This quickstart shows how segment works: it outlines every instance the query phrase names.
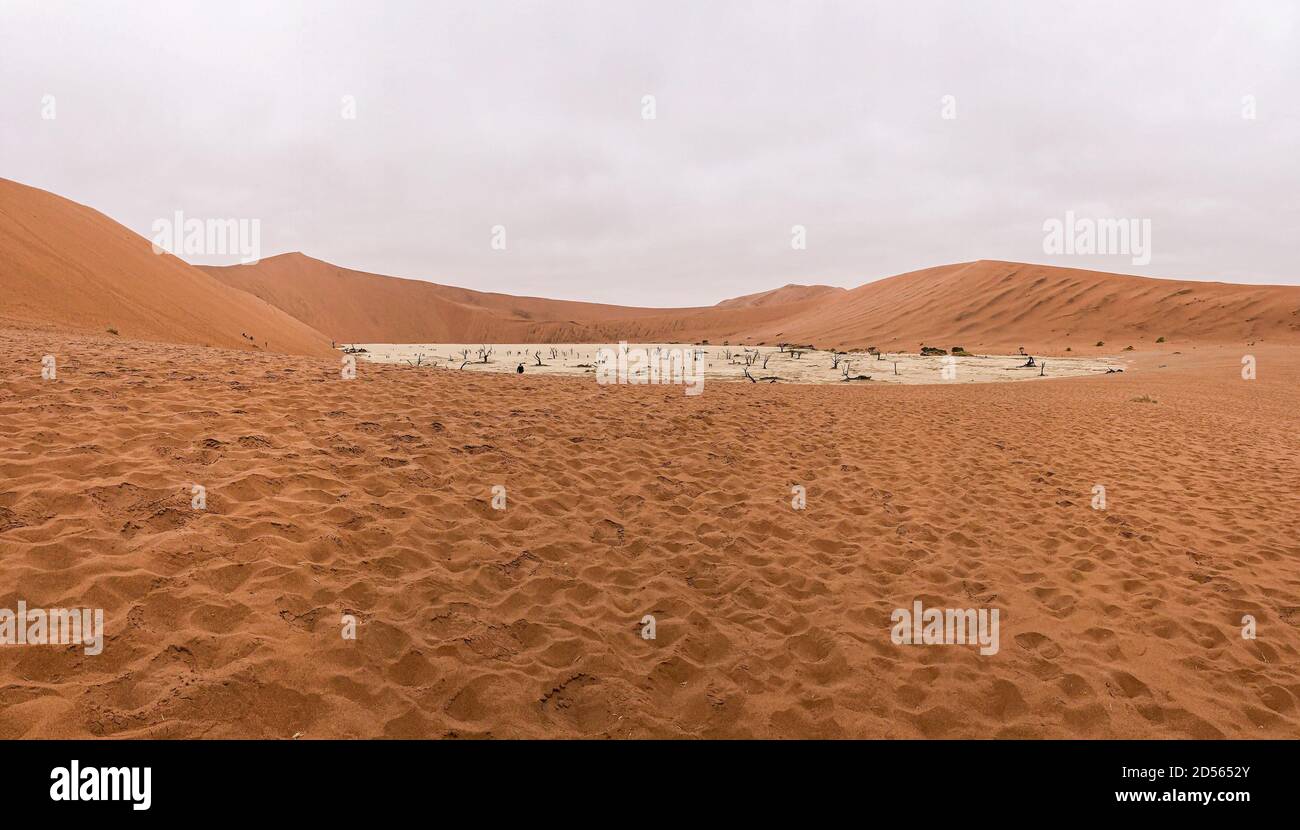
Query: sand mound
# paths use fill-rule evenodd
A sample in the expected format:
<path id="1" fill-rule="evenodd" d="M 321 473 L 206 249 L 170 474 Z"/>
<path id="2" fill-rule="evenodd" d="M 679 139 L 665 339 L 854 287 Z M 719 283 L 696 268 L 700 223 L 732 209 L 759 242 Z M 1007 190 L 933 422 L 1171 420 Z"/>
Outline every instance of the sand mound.
<path id="1" fill-rule="evenodd" d="M 103 607 L 108 635 L 101 655 L 55 646 L 0 646 L 0 737 L 851 737 L 1293 737 L 1300 729 L 1300 618 L 1293 483 L 1300 456 L 1292 428 L 1300 364 L 1294 349 L 1257 350 L 1259 380 L 1240 379 L 1240 349 L 1207 349 L 1150 359 L 1137 371 L 1102 377 L 1003 385 L 792 387 L 718 383 L 692 399 L 674 388 L 360 364 L 356 381 L 340 381 L 337 362 L 72 335 L 59 344 L 59 380 L 38 377 L 46 339 L 0 329 L 0 410 L 7 428 L 0 439 L 0 607 Z M 890 640 L 891 612 L 920 600 L 928 607 L 1001 609 L 1000 651 L 984 657 L 973 646 L 898 646 Z M 191 508 L 191 484 L 207 486 L 207 510 Z M 1089 506 L 1095 484 L 1108 487 L 1107 510 Z M 1241 638 L 1244 614 L 1258 619 L 1258 639 Z M 491 508 L 494 484 L 507 486 L 506 510 Z M 806 510 L 792 510 L 792 485 L 806 487 Z M 342 615 L 356 617 L 356 640 L 342 638 Z M 656 617 L 656 639 L 642 639 L 643 616 Z"/>
<path id="2" fill-rule="evenodd" d="M 0 317 L 10 322 L 103 333 L 112 328 L 124 338 L 210 345 L 238 349 L 259 349 L 302 354 L 328 354 L 329 339 L 265 301 L 228 286 L 173 256 L 153 254 L 151 242 L 94 210 L 41 190 L 0 178 Z"/>

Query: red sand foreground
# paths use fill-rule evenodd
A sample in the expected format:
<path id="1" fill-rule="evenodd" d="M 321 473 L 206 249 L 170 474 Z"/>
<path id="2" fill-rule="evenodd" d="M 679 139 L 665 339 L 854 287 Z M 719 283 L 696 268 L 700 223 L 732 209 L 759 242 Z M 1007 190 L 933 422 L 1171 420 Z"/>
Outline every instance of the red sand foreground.
<path id="1" fill-rule="evenodd" d="M 599 387 L 595 382 L 360 364 L 356 381 L 341 381 L 336 360 L 4 328 L 0 382 L 0 606 L 103 607 L 108 635 L 99 656 L 75 646 L 0 647 L 0 737 L 1262 737 L 1300 734 L 1300 440 L 1300 356 L 1293 347 L 1177 347 L 1183 354 L 1136 353 L 1137 367 L 1121 375 L 1020 384 L 914 387 L 711 384 L 699 398 L 672 387 Z M 890 641 L 890 612 L 920 599 L 927 606 L 1000 608 L 1001 650 L 987 657 L 972 646 L 920 647 Z M 1258 358 L 1258 379 L 1242 380 L 1239 361 L 1247 351 Z M 57 355 L 58 380 L 40 379 L 41 356 Z M 807 487 L 807 510 L 791 509 L 792 486 Z M 206 487 L 206 511 L 191 508 L 191 485 Z M 507 486 L 507 509 L 491 508 L 494 484 Z M 1242 639 L 1242 616 L 1257 618 L 1258 639 Z M 1090 506 L 1095 484 L 1107 487 L 1107 510 Z M 357 619 L 355 640 L 341 637 L 343 614 Z M 656 617 L 656 640 L 641 637 L 644 615 Z"/>

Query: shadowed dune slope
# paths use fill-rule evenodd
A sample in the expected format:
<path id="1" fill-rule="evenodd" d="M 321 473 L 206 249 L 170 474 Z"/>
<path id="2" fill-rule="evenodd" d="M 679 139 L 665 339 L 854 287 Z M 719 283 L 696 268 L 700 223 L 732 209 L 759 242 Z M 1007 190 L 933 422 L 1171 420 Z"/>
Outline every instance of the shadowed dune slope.
<path id="1" fill-rule="evenodd" d="M 155 255 L 149 241 L 97 211 L 44 191 L 0 178 L 0 317 L 11 323 L 104 333 L 111 327 L 125 338 L 317 355 L 329 354 L 329 339 L 265 301 L 230 286 L 171 255 Z"/>

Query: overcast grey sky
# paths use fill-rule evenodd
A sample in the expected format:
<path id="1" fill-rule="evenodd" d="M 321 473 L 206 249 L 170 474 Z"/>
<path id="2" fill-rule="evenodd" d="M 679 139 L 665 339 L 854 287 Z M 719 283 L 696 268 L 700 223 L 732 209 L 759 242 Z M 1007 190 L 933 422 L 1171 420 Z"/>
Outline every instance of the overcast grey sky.
<path id="1" fill-rule="evenodd" d="M 792 282 L 852 285 L 930 265 L 984 258 L 1019 260 L 1151 275 L 1246 282 L 1300 283 L 1300 4 L 1293 2 L 717 2 L 439 2 L 274 2 L 0 0 L 0 175 L 89 204 L 144 235 L 159 216 L 256 218 L 262 222 L 262 256 L 296 250 L 349 267 L 502 292 L 658 306 L 703 304 Z M 1137 267 L 1128 256 L 1049 256 L 1043 252 L 1043 222 L 1071 210 L 1082 216 L 1150 219 L 1151 264 Z M 791 226 L 807 228 L 807 250 L 791 248 Z M 490 247 L 493 225 L 506 226 L 506 250 Z M 356 119 L 342 118 L 344 95 L 355 96 Z M 54 95 L 57 118 L 42 118 L 45 95 Z M 642 118 L 645 95 L 655 96 L 655 119 Z M 942 118 L 946 95 L 955 96 L 956 118 Z M 1247 95 L 1254 96 L 1255 119 L 1242 117 Z"/>

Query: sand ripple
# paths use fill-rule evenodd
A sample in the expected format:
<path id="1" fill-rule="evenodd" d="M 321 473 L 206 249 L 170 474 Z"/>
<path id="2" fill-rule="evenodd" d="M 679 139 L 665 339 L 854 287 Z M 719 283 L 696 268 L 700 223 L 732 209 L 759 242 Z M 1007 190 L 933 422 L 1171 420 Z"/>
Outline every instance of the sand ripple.
<path id="1" fill-rule="evenodd" d="M 1293 737 L 1300 732 L 1300 543 L 1297 539 L 1299 358 L 1259 349 L 1260 380 L 1240 381 L 1235 351 L 1207 350 L 1119 376 L 1026 384 L 949 387 L 802 387 L 717 384 L 695 399 L 672 387 L 604 387 L 579 379 L 473 375 L 366 364 L 349 383 L 325 360 L 4 330 L 0 404 L 0 605 L 104 607 L 109 637 L 101 656 L 73 647 L 0 647 L 0 737 L 671 736 L 748 737 Z M 893 645 L 888 614 L 917 599 L 928 605 L 1002 609 L 1002 651 Z M 59 354 L 59 381 L 39 380 L 40 356 Z M 1107 485 L 1108 510 L 1090 509 L 1093 484 Z M 1258 618 L 1258 640 L 1240 638 L 1242 614 Z M 207 487 L 207 511 L 191 509 L 191 484 Z M 508 509 L 492 509 L 492 485 L 507 486 Z M 807 487 L 807 510 L 790 509 L 794 484 Z M 357 618 L 357 640 L 340 637 L 342 614 Z M 640 637 L 643 615 L 657 618 L 656 640 Z"/>

